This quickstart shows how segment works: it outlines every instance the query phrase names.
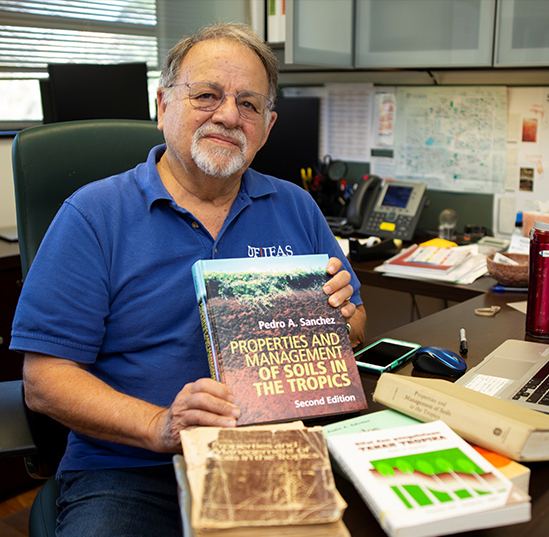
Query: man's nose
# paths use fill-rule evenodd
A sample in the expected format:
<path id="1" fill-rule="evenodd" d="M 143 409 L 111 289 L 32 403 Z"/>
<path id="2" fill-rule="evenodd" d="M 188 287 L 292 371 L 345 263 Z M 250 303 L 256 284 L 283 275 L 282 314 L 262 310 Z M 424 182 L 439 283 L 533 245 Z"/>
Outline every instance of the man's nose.
<path id="1" fill-rule="evenodd" d="M 227 126 L 233 126 L 241 122 L 241 118 L 236 101 L 236 95 L 227 92 L 224 99 L 219 106 L 214 112 L 213 116 L 214 120 L 221 122 Z"/>

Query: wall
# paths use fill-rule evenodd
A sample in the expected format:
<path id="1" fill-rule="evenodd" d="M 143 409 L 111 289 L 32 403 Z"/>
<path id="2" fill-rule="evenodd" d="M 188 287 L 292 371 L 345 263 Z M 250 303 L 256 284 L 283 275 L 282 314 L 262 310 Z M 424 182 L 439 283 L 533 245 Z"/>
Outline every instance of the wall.
<path id="1" fill-rule="evenodd" d="M 16 216 L 11 157 L 11 148 L 14 139 L 10 137 L 5 138 L 0 138 L 0 227 L 11 226 L 16 225 Z"/>

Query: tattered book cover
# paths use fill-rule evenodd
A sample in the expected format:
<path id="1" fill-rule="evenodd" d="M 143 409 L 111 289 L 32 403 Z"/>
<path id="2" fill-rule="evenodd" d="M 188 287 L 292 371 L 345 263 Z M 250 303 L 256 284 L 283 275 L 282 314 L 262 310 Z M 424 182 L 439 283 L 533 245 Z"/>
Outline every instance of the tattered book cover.
<path id="1" fill-rule="evenodd" d="M 321 427 L 306 428 L 290 425 L 285 429 L 268 426 L 237 428 L 198 428 L 191 431 L 182 431 L 181 436 L 193 502 L 193 527 L 197 530 L 225 529 L 243 527 L 280 527 L 279 531 L 285 526 L 309 526 L 308 534 L 317 525 L 331 524 L 340 521 L 346 506 L 335 486 L 327 449 Z"/>

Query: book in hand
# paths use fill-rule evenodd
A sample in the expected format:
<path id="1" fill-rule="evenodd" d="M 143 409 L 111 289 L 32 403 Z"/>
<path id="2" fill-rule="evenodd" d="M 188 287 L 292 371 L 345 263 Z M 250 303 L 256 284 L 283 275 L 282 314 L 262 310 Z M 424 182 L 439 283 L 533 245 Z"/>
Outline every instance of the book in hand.
<path id="1" fill-rule="evenodd" d="M 549 460 L 549 415 L 522 407 L 513 403 L 484 394 L 446 380 L 383 373 L 377 383 L 373 397 L 375 401 L 422 421 L 442 420 L 467 441 L 518 461 L 536 461 Z"/>
<path id="2" fill-rule="evenodd" d="M 174 460 L 179 489 L 185 537 L 205 535 L 212 537 L 248 536 L 300 536 L 304 535 L 350 537 L 342 519 L 346 504 L 336 488 L 321 427 L 304 427 L 302 421 L 283 424 L 232 428 L 202 427 L 181 431 L 183 454 Z"/>
<path id="3" fill-rule="evenodd" d="M 327 441 L 330 452 L 347 475 L 386 533 L 391 537 L 429 537 L 526 522 L 531 519 L 531 505 L 529 496 L 515 486 L 492 465 L 442 421 L 393 428 L 330 436 Z"/>
<path id="4" fill-rule="evenodd" d="M 323 432 L 326 439 L 332 436 L 342 435 L 373 430 L 380 430 L 419 424 L 423 422 L 391 409 L 373 412 L 323 426 Z M 516 486 L 524 492 L 528 493 L 531 472 L 529 468 L 505 456 L 478 446 L 471 446 L 494 466 Z M 341 474 L 344 474 L 335 461 L 332 461 L 334 470 Z"/>
<path id="5" fill-rule="evenodd" d="M 237 425 L 246 425 L 299 419 L 358 411 L 368 407 L 341 310 L 331 307 L 322 288 L 328 277 L 326 271 L 328 255 L 284 257 L 202 260 L 193 265 L 193 274 L 212 378 L 228 385 L 235 395 L 235 403 L 242 411 Z"/>

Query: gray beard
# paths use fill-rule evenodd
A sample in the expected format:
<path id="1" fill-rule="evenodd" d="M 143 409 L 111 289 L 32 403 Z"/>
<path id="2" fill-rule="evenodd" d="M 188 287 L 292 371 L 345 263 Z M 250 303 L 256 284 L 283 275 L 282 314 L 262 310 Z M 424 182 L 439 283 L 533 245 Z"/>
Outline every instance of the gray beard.
<path id="1" fill-rule="evenodd" d="M 240 131 L 225 129 L 223 127 L 208 125 L 203 125 L 194 133 L 191 149 L 191 156 L 199 169 L 208 175 L 222 179 L 226 179 L 236 173 L 244 167 L 246 163 L 245 156 L 247 145 L 247 141 L 243 133 Z M 210 132 L 215 132 L 226 135 L 238 140 L 240 151 L 236 156 L 233 148 L 203 146 L 200 142 L 204 135 Z"/>

